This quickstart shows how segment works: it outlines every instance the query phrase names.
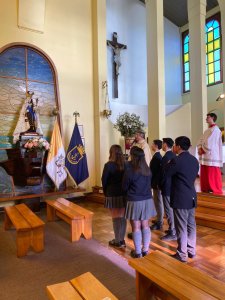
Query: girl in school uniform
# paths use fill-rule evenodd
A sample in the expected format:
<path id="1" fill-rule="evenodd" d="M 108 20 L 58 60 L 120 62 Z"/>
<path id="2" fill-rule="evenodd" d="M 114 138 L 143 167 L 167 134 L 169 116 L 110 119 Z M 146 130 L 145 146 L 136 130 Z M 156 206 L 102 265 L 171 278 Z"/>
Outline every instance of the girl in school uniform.
<path id="1" fill-rule="evenodd" d="M 113 227 L 115 237 L 113 240 L 109 241 L 109 245 L 120 248 L 126 247 L 125 241 L 124 239 L 126 231 L 126 220 L 124 216 L 125 208 L 125 194 L 122 188 L 122 181 L 125 167 L 125 163 L 123 153 L 120 145 L 112 145 L 109 152 L 109 160 L 104 166 L 102 177 L 102 182 L 103 190 L 105 197 L 105 202 L 104 206 L 109 209 L 110 213 L 112 217 Z"/>
<path id="2" fill-rule="evenodd" d="M 138 258 L 144 256 L 148 254 L 150 241 L 151 237 L 151 232 L 149 226 L 148 220 L 152 217 L 156 215 L 156 213 L 152 197 L 151 188 L 151 172 L 145 160 L 145 155 L 143 150 L 137 146 L 133 146 L 130 151 L 131 161 L 129 161 L 124 175 L 123 184 L 123 189 L 127 194 L 127 201 L 125 213 L 125 217 L 130 220 L 131 225 L 132 229 L 132 234 L 135 250 L 130 251 L 133 258 Z"/>

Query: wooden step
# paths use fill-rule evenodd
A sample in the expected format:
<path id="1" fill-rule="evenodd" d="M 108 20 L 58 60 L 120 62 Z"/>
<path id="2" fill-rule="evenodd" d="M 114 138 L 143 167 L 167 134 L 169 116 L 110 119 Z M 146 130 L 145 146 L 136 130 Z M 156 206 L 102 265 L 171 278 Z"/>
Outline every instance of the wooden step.
<path id="1" fill-rule="evenodd" d="M 216 202 L 210 202 L 206 200 L 198 200 L 197 204 L 199 208 L 200 207 L 206 207 L 208 208 L 222 210 L 220 209 L 225 210 L 225 200 L 223 204 Z"/>
<path id="2" fill-rule="evenodd" d="M 209 215 L 214 216 L 215 219 L 218 216 L 225 217 L 225 209 L 222 209 L 218 208 L 218 209 L 202 206 L 198 206 L 196 210 L 196 212 L 204 214 L 208 214 Z"/>
<path id="3" fill-rule="evenodd" d="M 207 193 L 197 193 L 197 200 L 199 201 L 203 200 L 202 201 L 212 202 L 210 203 L 216 203 L 225 204 L 225 195 L 218 195 Z"/>
<path id="4" fill-rule="evenodd" d="M 195 218 L 196 216 L 196 221 L 197 225 L 200 225 L 212 228 L 223 230 L 225 230 L 225 217 L 216 215 L 218 216 L 207 214 L 201 213 L 197 211 L 196 210 Z"/>
<path id="5" fill-rule="evenodd" d="M 89 201 L 96 202 L 102 204 L 104 204 L 105 200 L 105 197 L 103 193 L 90 193 L 86 195 L 86 199 Z"/>

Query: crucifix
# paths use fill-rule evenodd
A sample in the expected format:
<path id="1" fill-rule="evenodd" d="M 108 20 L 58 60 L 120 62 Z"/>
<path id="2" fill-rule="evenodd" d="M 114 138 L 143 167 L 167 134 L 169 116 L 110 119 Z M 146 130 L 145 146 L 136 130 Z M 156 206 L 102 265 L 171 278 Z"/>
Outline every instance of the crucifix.
<path id="1" fill-rule="evenodd" d="M 113 32 L 113 36 L 112 41 L 108 40 L 107 41 L 107 45 L 112 48 L 113 52 L 113 96 L 114 98 L 118 98 L 118 81 L 119 69 L 121 65 L 121 59 L 120 54 L 121 50 L 126 49 L 127 49 L 127 46 L 120 43 L 118 43 L 117 38 L 118 36 L 116 32 Z"/>

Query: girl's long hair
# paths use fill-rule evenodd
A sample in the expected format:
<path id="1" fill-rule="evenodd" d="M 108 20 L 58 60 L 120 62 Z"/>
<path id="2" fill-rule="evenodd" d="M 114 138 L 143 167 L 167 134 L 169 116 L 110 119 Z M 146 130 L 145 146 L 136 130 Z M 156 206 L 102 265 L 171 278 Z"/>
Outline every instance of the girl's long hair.
<path id="1" fill-rule="evenodd" d="M 121 146 L 115 144 L 110 147 L 109 156 L 109 161 L 111 161 L 115 162 L 118 170 L 123 171 L 124 169 L 125 160 L 123 154 Z"/>
<path id="2" fill-rule="evenodd" d="M 134 171 L 140 173 L 141 175 L 148 176 L 150 175 L 150 169 L 146 162 L 145 158 L 145 154 L 143 150 L 140 148 L 136 146 L 133 146 L 130 151 L 131 159 L 131 164 Z"/>

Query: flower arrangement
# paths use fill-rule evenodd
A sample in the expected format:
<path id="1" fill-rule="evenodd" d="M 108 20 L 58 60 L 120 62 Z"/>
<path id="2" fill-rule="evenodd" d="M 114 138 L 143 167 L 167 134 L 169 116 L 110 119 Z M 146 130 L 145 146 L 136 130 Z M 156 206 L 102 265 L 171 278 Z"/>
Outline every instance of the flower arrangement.
<path id="1" fill-rule="evenodd" d="M 37 150 L 49 150 L 50 145 L 49 145 L 48 141 L 43 138 L 40 138 L 36 137 L 32 139 L 29 139 L 24 145 L 24 149 L 25 147 L 28 151 Z"/>
<path id="2" fill-rule="evenodd" d="M 142 129 L 144 128 L 144 124 L 140 119 L 140 117 L 133 113 L 131 114 L 127 112 L 126 112 L 123 114 L 118 116 L 116 122 L 113 127 L 117 129 L 121 134 L 121 135 L 126 137 L 130 137 L 134 136 L 137 130 Z"/>

